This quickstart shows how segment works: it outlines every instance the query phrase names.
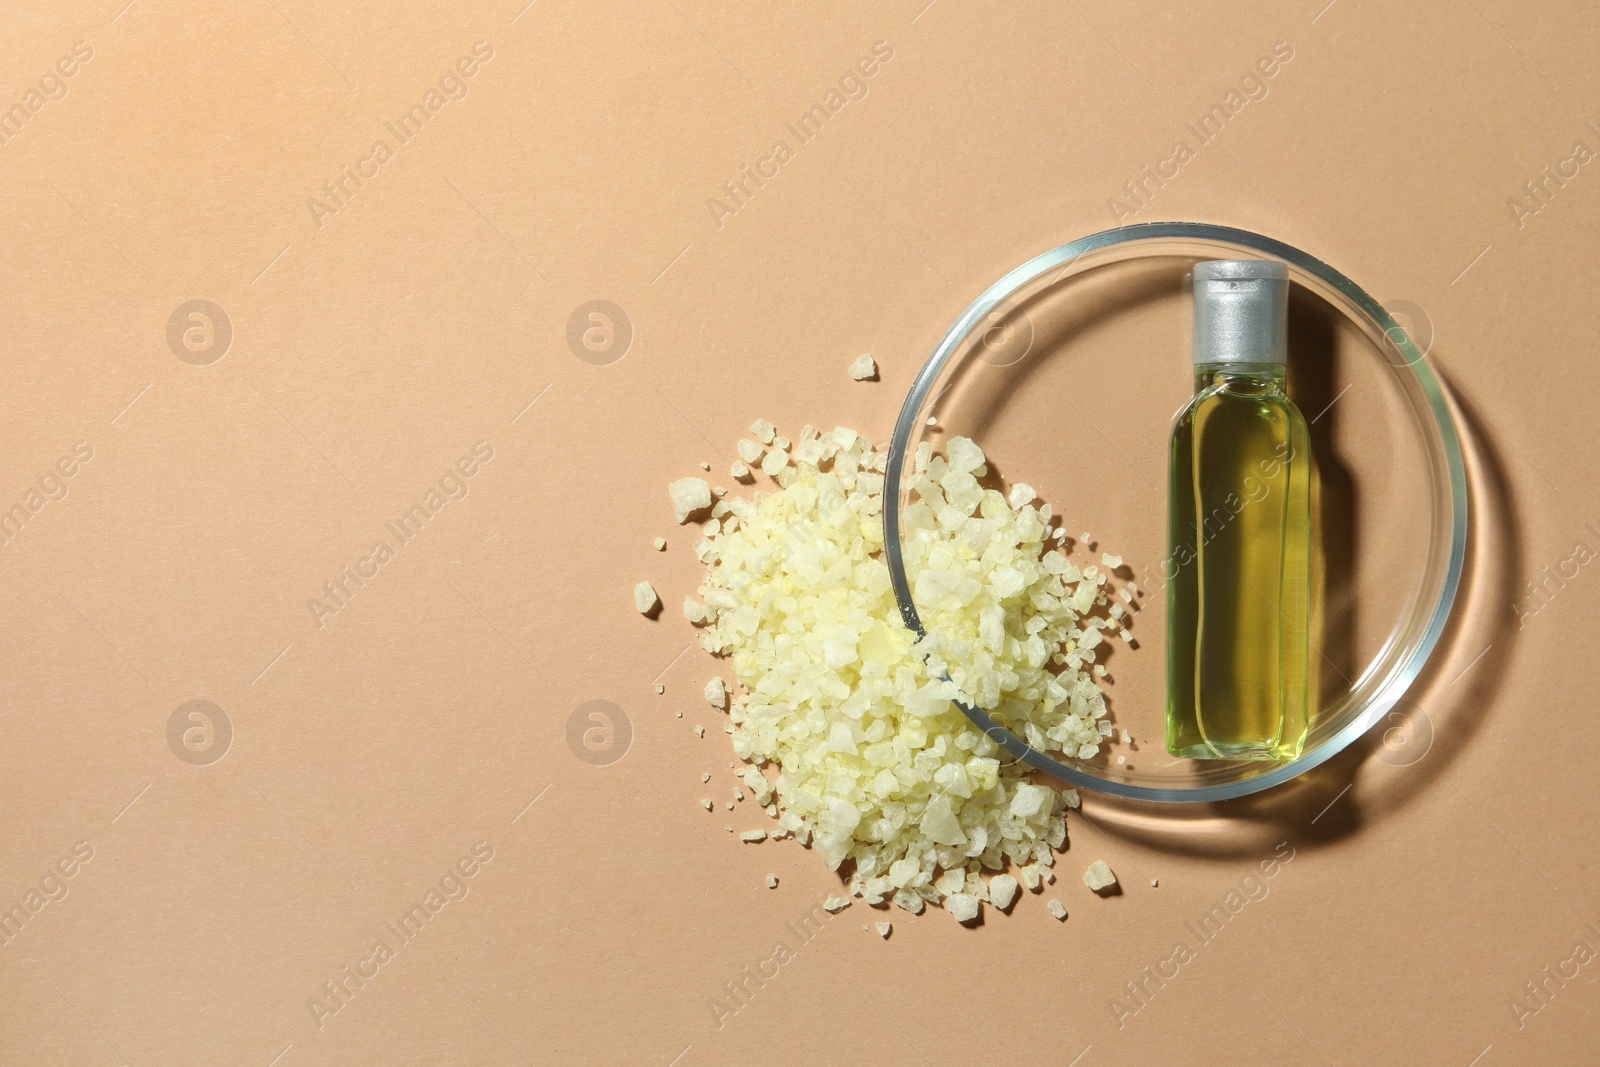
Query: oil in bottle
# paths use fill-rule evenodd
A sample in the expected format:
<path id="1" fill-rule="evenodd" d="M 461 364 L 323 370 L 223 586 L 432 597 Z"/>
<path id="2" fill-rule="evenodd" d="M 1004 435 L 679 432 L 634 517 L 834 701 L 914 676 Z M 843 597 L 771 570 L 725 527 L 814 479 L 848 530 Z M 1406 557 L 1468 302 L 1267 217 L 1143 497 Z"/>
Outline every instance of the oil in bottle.
<path id="1" fill-rule="evenodd" d="M 1170 446 L 1169 499 L 1167 748 L 1173 755 L 1190 758 L 1290 760 L 1300 755 L 1309 725 L 1308 659 L 1311 571 L 1310 456 L 1306 421 L 1285 391 L 1288 281 L 1286 265 L 1271 260 L 1205 261 L 1194 268 L 1194 396 L 1176 420 Z"/>

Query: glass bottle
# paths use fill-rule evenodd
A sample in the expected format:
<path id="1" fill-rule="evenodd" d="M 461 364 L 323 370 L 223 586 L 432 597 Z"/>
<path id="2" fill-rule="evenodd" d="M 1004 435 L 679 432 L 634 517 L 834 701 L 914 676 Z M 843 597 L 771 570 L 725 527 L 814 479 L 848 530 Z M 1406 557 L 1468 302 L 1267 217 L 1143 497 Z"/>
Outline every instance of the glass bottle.
<path id="1" fill-rule="evenodd" d="M 1310 457 L 1306 421 L 1285 390 L 1288 274 L 1284 264 L 1271 260 L 1203 261 L 1194 270 L 1194 397 L 1177 418 L 1170 443 L 1169 498 L 1167 750 L 1188 758 L 1290 760 L 1300 755 L 1308 728 L 1308 641 L 1311 573 Z"/>

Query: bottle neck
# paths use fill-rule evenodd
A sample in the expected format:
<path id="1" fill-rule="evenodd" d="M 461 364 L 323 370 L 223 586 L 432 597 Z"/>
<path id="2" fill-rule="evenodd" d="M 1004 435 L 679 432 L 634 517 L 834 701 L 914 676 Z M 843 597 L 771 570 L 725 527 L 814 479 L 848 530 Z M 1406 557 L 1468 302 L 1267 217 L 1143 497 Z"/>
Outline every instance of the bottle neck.
<path id="1" fill-rule="evenodd" d="M 1228 362 L 1199 363 L 1194 365 L 1194 390 L 1196 394 L 1215 386 L 1227 386 L 1246 389 L 1251 387 L 1282 390 L 1286 379 L 1286 364 L 1278 362 Z"/>

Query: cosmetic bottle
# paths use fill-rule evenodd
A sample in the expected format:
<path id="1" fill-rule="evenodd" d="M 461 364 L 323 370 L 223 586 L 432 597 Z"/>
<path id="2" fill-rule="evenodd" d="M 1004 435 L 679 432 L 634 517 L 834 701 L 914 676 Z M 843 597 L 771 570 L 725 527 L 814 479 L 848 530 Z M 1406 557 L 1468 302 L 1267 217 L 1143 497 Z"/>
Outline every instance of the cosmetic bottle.
<path id="1" fill-rule="evenodd" d="M 1194 269 L 1193 330 L 1194 396 L 1176 419 L 1170 445 L 1169 500 L 1167 747 L 1171 754 L 1185 758 L 1290 760 L 1300 755 L 1308 729 L 1308 644 L 1311 574 L 1310 456 L 1306 421 L 1286 392 L 1288 275 L 1286 265 L 1269 259 L 1200 262 Z"/>

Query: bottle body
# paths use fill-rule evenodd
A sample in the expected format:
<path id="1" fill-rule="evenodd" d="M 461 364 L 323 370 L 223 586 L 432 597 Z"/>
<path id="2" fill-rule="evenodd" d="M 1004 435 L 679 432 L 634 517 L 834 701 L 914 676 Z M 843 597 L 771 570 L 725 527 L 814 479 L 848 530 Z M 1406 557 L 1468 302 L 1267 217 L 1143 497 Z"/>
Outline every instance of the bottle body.
<path id="1" fill-rule="evenodd" d="M 1173 755 L 1190 758 L 1290 760 L 1300 755 L 1309 725 L 1308 672 L 1311 569 L 1310 456 L 1306 421 L 1285 391 L 1282 363 L 1197 363 L 1194 398 L 1179 416 L 1172 433 L 1169 474 L 1168 684 L 1167 747 Z"/>

